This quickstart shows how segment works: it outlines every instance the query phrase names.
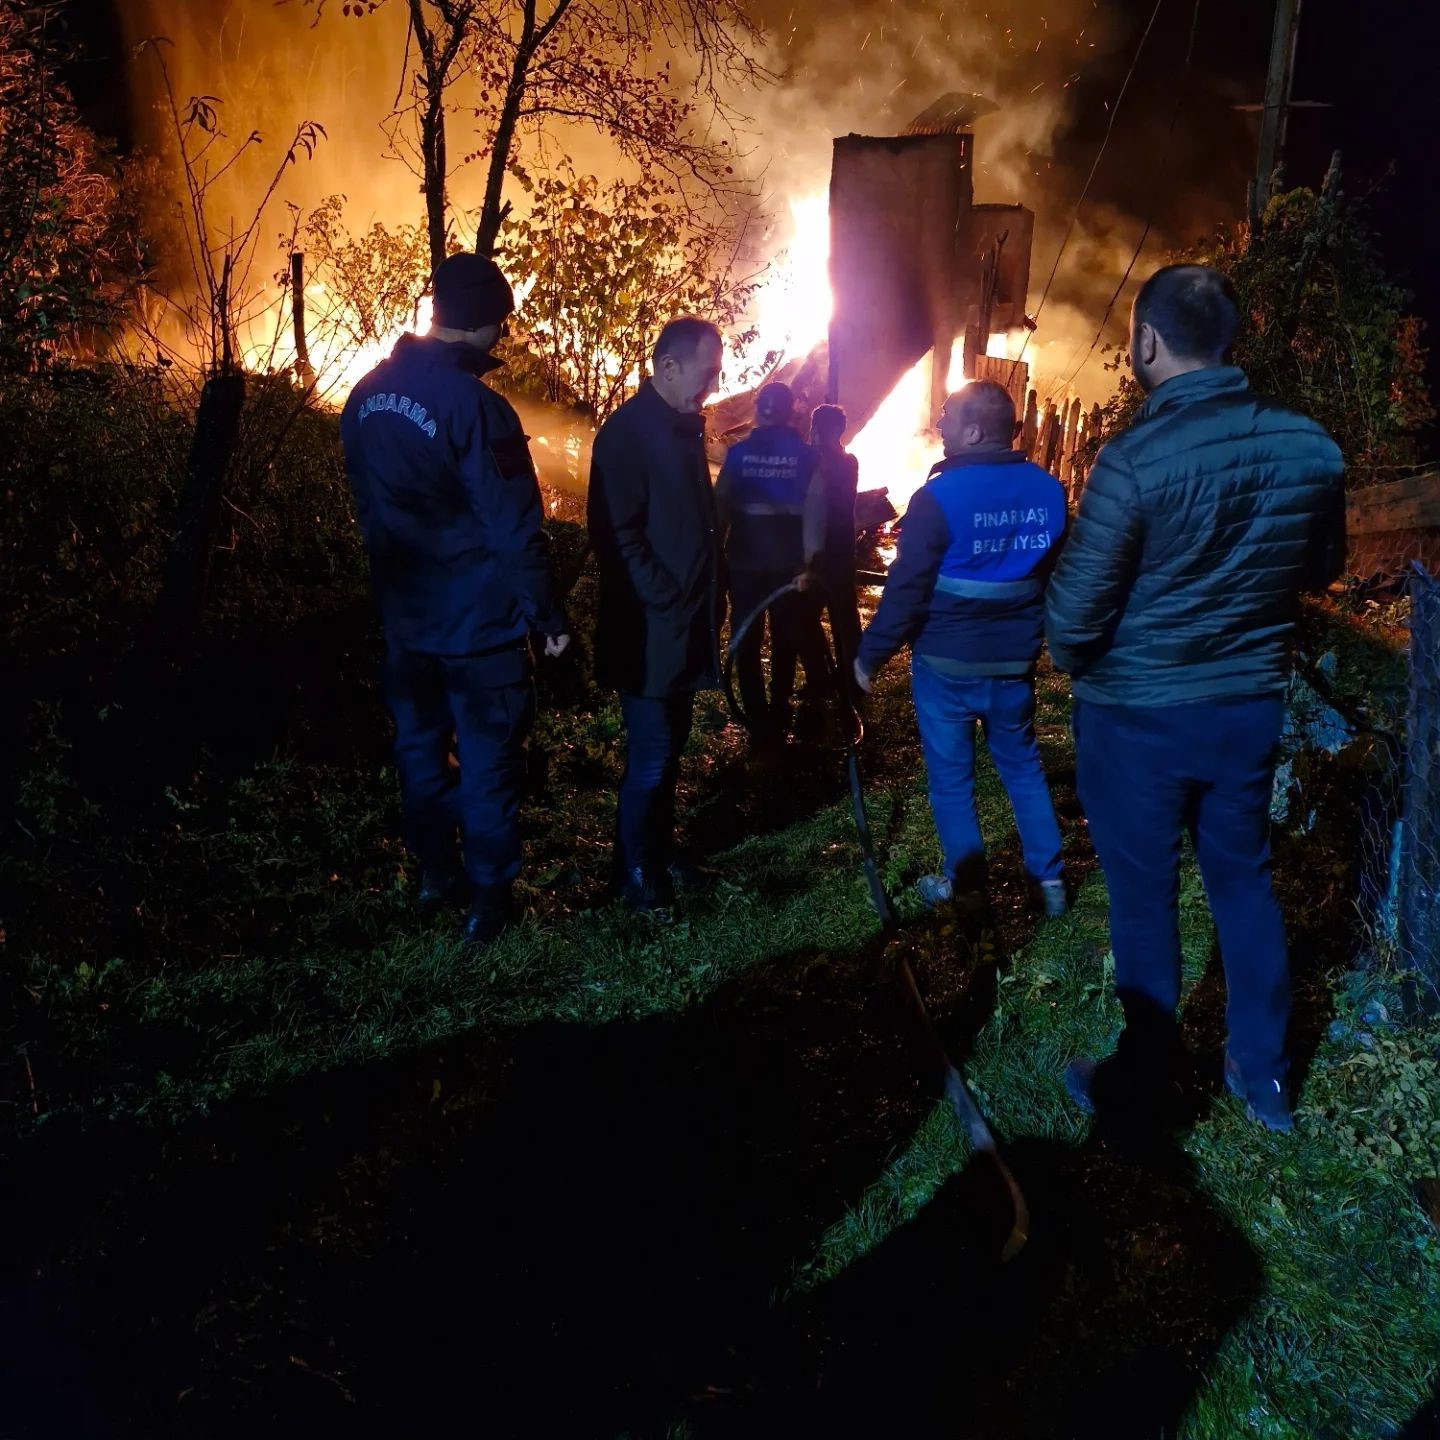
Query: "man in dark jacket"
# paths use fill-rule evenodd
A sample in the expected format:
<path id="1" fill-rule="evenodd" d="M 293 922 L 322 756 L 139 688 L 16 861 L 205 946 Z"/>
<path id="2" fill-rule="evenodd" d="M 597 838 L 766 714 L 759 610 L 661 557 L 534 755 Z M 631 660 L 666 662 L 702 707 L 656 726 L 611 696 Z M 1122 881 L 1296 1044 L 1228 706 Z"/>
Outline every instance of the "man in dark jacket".
<path id="1" fill-rule="evenodd" d="M 836 405 L 821 405 L 811 413 L 811 439 L 817 455 L 816 477 L 824 514 L 823 540 L 818 558 L 812 560 L 821 583 L 821 593 L 838 651 L 854 660 L 862 634 L 856 590 L 856 535 L 855 506 L 858 487 L 858 460 L 844 449 L 843 441 L 848 421 L 844 410 Z"/>
<path id="2" fill-rule="evenodd" d="M 1014 809 L 1028 875 L 1050 916 L 1067 910 L 1060 831 L 1044 774 L 1034 728 L 1034 668 L 1042 646 L 1045 584 L 1067 524 L 1064 492 L 1055 478 L 1011 448 L 1017 427 L 1014 404 L 1003 385 L 982 379 L 947 398 L 939 424 L 946 454 L 911 500 L 878 611 L 862 639 L 854 668 L 856 683 L 868 693 L 875 673 L 907 642 L 911 645 L 913 696 L 925 757 L 931 804 L 943 851 L 943 873 L 923 877 L 917 887 L 928 905 L 984 889 L 984 850 L 973 790 L 975 724 L 983 724 L 991 755 Z"/>
<path id="3" fill-rule="evenodd" d="M 471 907 L 464 934 L 478 944 L 493 938 L 511 919 L 510 889 L 522 860 L 518 824 L 523 747 L 534 713 L 529 635 L 544 634 L 546 653 L 556 657 L 568 644 L 565 621 L 553 593 L 536 475 L 518 415 L 479 378 L 499 365 L 489 354 L 513 305 L 510 288 L 492 260 L 460 253 L 442 263 L 433 278 L 434 322 L 427 336 L 403 335 L 390 356 L 356 385 L 340 418 L 347 473 L 367 550 L 384 633 L 383 690 L 397 729 L 396 753 L 407 847 L 422 865 L 421 904 L 440 904 L 456 895 L 468 875 Z M 459 760 L 458 779 L 448 766 L 452 737 Z M 457 826 L 463 842 L 464 874 L 456 850 Z"/>
<path id="4" fill-rule="evenodd" d="M 1283 921 L 1270 882 L 1269 809 L 1289 671 L 1288 649 L 1302 589 L 1322 587 L 1339 573 L 1344 553 L 1343 463 L 1336 445 L 1317 424 L 1252 395 L 1243 373 L 1225 362 L 1240 325 L 1235 293 L 1226 277 L 1202 266 L 1172 266 L 1154 274 L 1135 299 L 1130 362 L 1147 397 L 1128 430 L 1102 448 L 1088 479 L 1073 537 L 1062 557 L 1048 595 L 1047 633 L 1054 662 L 1074 676 L 1078 790 L 1108 883 L 1116 984 L 1127 1022 L 1113 1061 L 1073 1061 L 1066 1084 L 1079 1105 L 1147 1121 L 1181 1070 L 1175 1018 L 1180 988 L 1178 894 L 1181 832 L 1189 832 L 1214 913 L 1228 989 L 1226 1080 L 1254 1117 L 1275 1131 L 1291 1128 L 1285 1040 L 1290 993 Z"/>
<path id="5" fill-rule="evenodd" d="M 702 410 L 719 377 L 723 351 L 718 329 L 697 317 L 680 317 L 666 324 L 655 347 L 651 378 L 603 424 L 594 443 L 588 498 L 589 532 L 600 567 L 600 600 L 597 627 L 597 679 L 619 690 L 627 737 L 626 768 L 618 799 L 616 866 L 622 896 L 632 908 L 648 914 L 673 902 L 675 797 L 680 756 L 691 732 L 695 691 L 718 684 L 719 572 L 714 495 L 705 452 Z"/>
<path id="6" fill-rule="evenodd" d="M 777 382 L 763 387 L 756 398 L 756 423 L 750 434 L 729 449 L 715 491 L 729 580 L 732 627 L 754 616 L 734 657 L 742 704 L 752 724 L 754 741 L 763 746 L 781 741 L 789 723 L 798 659 L 804 662 L 808 682 L 816 687 L 827 670 L 817 607 L 807 591 L 791 591 L 758 616 L 755 612 L 771 594 L 802 577 L 818 560 L 824 541 L 823 493 L 817 489 L 815 451 L 793 426 L 795 399 L 789 386 Z M 767 623 L 771 639 L 771 685 L 767 700 L 762 661 L 762 644 Z"/>

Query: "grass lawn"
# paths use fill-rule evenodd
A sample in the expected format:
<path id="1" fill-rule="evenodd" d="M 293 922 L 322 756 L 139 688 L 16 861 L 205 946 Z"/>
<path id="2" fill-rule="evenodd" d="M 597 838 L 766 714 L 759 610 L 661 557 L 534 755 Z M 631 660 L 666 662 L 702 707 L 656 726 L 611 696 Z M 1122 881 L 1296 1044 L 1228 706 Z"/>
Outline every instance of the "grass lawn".
<path id="1" fill-rule="evenodd" d="M 1294 932 L 1303 1108 L 1295 1136 L 1269 1137 L 1216 1093 L 1183 1135 L 1139 1154 L 1099 1141 L 1064 1099 L 1060 1069 L 1072 1054 L 1104 1052 L 1118 1023 L 1106 972 L 1106 897 L 1074 798 L 1064 682 L 1042 676 L 1040 731 L 1080 894 L 1073 915 L 1041 926 L 1025 906 L 1008 806 L 986 761 L 979 795 L 996 874 L 993 930 L 922 914 L 908 887 L 936 856 L 905 678 L 894 665 L 874 706 L 865 758 L 871 820 L 921 989 L 1003 1143 L 1033 1213 L 1030 1245 L 1002 1265 L 1007 1217 L 984 1163 L 973 1163 L 933 1087 L 902 1000 L 886 983 L 836 752 L 825 749 L 755 773 L 717 703 L 703 709 L 682 779 L 686 835 L 717 875 L 669 929 L 632 919 L 604 899 L 620 754 L 618 708 L 569 667 L 546 671 L 526 827 L 525 924 L 477 958 L 453 944 L 453 921 L 414 919 L 354 538 L 317 513 L 314 534 L 293 517 L 269 536 L 286 565 L 265 572 L 232 555 L 225 607 L 179 679 L 127 681 L 115 640 L 44 640 L 17 667 L 7 715 L 18 840 L 2 853 L 6 1141 L 0 1436 L 715 1435 L 1362 1437 L 1426 1435 L 1440 1346 L 1440 1249 L 1425 1182 L 1440 1170 L 1440 1034 L 1402 1026 L 1384 969 L 1356 970 L 1340 818 L 1279 842 L 1277 871 Z M 1218 1071 L 1224 1009 L 1207 912 L 1192 873 L 1183 894 L 1187 1038 Z M 89 609 L 51 585 L 25 634 L 90 634 Z M 304 494 L 340 514 L 333 477 Z M 593 581 L 584 579 L 571 609 L 593 614 Z"/>

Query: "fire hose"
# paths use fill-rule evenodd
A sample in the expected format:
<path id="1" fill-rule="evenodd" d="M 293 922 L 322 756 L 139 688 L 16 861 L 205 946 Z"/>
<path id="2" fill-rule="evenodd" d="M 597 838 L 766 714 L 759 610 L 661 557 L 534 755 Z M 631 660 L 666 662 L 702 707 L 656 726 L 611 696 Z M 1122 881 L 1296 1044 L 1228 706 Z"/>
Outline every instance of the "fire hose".
<path id="1" fill-rule="evenodd" d="M 1012 1211 L 1012 1227 L 1001 1254 L 1006 1262 L 1018 1254 L 1028 1240 L 1029 1210 L 1022 1191 L 1000 1153 L 997 1141 L 957 1066 L 951 1061 L 927 1008 L 904 949 L 890 944 L 899 929 L 899 918 L 882 878 L 866 812 L 857 746 L 860 730 L 859 718 L 851 698 L 850 683 L 853 658 L 847 654 L 842 636 L 835 630 L 833 644 L 826 640 L 825 653 L 831 683 L 839 706 L 847 775 L 854 820 L 871 902 L 881 923 L 882 954 L 893 959 L 895 974 L 939 1074 L 943 1076 L 943 1092 L 976 1152 L 987 1157 L 1008 1195 Z M 724 694 L 733 716 L 752 735 L 756 728 L 736 697 L 733 682 L 734 660 L 746 636 L 766 612 L 786 596 L 803 590 L 798 581 L 792 581 L 771 593 L 737 626 L 732 626 L 731 641 L 722 672 Z"/>

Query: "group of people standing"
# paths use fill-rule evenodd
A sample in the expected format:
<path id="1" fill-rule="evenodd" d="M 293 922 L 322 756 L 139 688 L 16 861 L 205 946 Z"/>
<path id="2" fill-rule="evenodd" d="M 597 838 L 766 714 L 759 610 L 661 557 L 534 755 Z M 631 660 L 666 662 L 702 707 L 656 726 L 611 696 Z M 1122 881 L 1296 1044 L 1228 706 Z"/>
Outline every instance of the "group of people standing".
<path id="1" fill-rule="evenodd" d="M 1073 525 L 1059 483 L 1013 448 L 1019 426 L 1005 387 L 982 380 L 950 396 L 937 422 L 945 453 L 910 502 L 878 612 L 862 636 L 854 595 L 856 461 L 843 450 L 844 412 L 820 406 L 802 436 L 788 388 L 772 384 L 757 395 L 756 425 L 711 480 L 702 412 L 722 372 L 722 335 L 705 319 L 678 317 L 659 334 L 648 379 L 601 427 L 593 448 L 587 523 L 601 574 L 595 676 L 619 692 L 627 743 L 614 846 L 616 893 L 637 912 L 662 912 L 695 876 L 675 852 L 676 783 L 698 692 L 720 683 L 720 628 L 750 618 L 733 664 L 757 745 L 776 745 L 788 725 L 797 659 L 811 682 L 868 693 L 880 668 L 906 646 L 943 867 L 917 885 L 930 906 L 984 892 L 986 865 L 975 800 L 975 729 L 981 726 L 1015 812 L 1027 875 L 1047 916 L 1067 911 L 1062 839 L 1035 736 L 1035 667 L 1047 636 L 1053 663 L 1073 676 L 1078 791 L 1109 887 L 1116 983 L 1127 1023 L 1113 1058 L 1072 1062 L 1065 1079 L 1075 1103 L 1158 1107 L 1180 1075 L 1178 890 L 1182 837 L 1189 832 L 1215 915 L 1230 996 L 1226 1081 L 1264 1125 L 1290 1128 L 1285 1037 L 1290 995 L 1284 927 L 1270 883 L 1269 806 L 1299 593 L 1331 582 L 1343 564 L 1342 458 L 1320 426 L 1254 396 L 1228 358 L 1241 318 L 1229 281 L 1203 266 L 1167 266 L 1148 280 L 1134 303 L 1130 355 L 1145 398 L 1130 427 L 1099 452 Z M 520 851 L 521 750 L 533 714 L 532 635 L 555 657 L 571 643 L 545 555 L 536 475 L 517 415 L 481 378 L 514 304 L 508 284 L 488 258 L 457 254 L 436 270 L 431 332 L 409 337 L 353 391 L 341 421 L 347 469 L 372 567 L 385 638 L 384 689 L 394 722 L 407 845 L 420 864 L 422 905 L 469 895 L 466 939 L 483 944 L 509 924 Z M 820 620 L 822 603 L 850 674 L 834 673 Z M 768 624 L 772 681 L 767 695 L 760 646 Z"/>

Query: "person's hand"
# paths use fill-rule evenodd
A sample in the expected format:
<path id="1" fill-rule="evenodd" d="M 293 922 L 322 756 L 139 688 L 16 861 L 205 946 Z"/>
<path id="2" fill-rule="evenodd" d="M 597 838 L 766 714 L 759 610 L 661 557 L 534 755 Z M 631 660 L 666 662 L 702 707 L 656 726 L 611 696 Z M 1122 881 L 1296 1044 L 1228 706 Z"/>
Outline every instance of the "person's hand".
<path id="1" fill-rule="evenodd" d="M 862 692 L 868 695 L 872 693 L 873 687 L 873 678 L 862 666 L 861 662 L 857 659 L 853 666 L 853 673 L 856 684 Z"/>
<path id="2" fill-rule="evenodd" d="M 794 577 L 793 583 L 797 591 L 802 593 L 810 589 L 813 582 L 809 569 L 801 572 Z"/>
<path id="3" fill-rule="evenodd" d="M 550 658 L 558 658 L 564 654 L 570 643 L 570 636 L 567 632 L 558 635 L 548 636 L 545 641 L 545 655 Z"/>

